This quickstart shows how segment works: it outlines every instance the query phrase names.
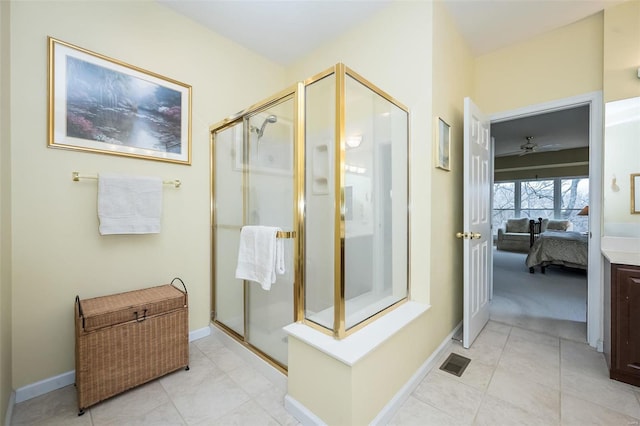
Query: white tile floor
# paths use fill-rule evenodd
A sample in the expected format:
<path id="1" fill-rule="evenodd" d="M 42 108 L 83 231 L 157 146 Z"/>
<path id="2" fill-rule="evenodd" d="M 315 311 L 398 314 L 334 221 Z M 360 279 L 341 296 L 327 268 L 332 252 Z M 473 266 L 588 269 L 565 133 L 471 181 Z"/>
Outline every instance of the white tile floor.
<path id="1" fill-rule="evenodd" d="M 640 425 L 640 388 L 609 380 L 604 356 L 584 344 L 490 321 L 472 347 L 467 351 L 454 341 L 436 365 L 440 366 L 451 351 L 472 359 L 461 378 L 435 368 L 426 376 L 392 419 L 390 425 L 592 425 L 621 426 Z M 286 412 L 283 405 L 285 390 L 273 384 L 225 346 L 222 339 L 215 334 L 190 344 L 191 371 L 179 371 L 92 407 L 83 416 L 77 417 L 75 388 L 70 386 L 18 404 L 14 408 L 11 425 L 285 425 L 298 425 L 298 421 Z"/>

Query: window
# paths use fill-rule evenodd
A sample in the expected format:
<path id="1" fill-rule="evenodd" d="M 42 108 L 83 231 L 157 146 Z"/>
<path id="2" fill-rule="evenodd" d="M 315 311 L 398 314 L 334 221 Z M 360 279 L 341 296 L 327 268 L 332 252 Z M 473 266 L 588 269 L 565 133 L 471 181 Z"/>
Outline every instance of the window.
<path id="1" fill-rule="evenodd" d="M 539 217 L 551 219 L 564 219 L 572 221 L 574 231 L 583 232 L 588 231 L 588 216 L 578 216 L 579 211 L 589 204 L 589 182 L 587 177 L 578 177 L 574 178 L 557 178 L 541 180 L 517 180 L 494 183 L 493 212 L 493 228 L 495 234 L 500 225 L 510 218 L 530 217 L 534 219 Z"/>
<path id="2" fill-rule="evenodd" d="M 493 211 L 493 222 L 495 233 L 497 232 L 497 227 L 508 219 L 516 217 L 515 214 L 515 182 L 502 182 L 494 184 Z"/>
<path id="3" fill-rule="evenodd" d="M 574 231 L 584 232 L 588 231 L 589 225 L 588 220 L 588 216 L 578 216 L 578 214 L 585 206 L 589 205 L 589 182 L 587 178 L 576 178 L 572 179 L 561 179 L 560 190 L 561 194 L 560 213 L 561 218 L 570 220 L 574 225 Z"/>
<path id="4" fill-rule="evenodd" d="M 520 181 L 521 188 L 520 213 L 518 217 L 543 218 L 554 218 L 554 180 L 537 180 L 533 181 Z"/>

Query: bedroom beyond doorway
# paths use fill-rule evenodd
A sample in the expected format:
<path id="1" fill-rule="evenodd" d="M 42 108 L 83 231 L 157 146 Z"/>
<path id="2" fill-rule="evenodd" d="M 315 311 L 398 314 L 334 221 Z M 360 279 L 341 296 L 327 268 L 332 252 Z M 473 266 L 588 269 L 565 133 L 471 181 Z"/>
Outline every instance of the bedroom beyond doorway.
<path id="1" fill-rule="evenodd" d="M 579 342 L 586 342 L 587 288 L 587 276 L 586 271 L 557 267 L 549 267 L 545 274 L 530 274 L 525 263 L 526 253 L 508 252 L 494 249 L 493 256 L 493 299 L 491 303 L 490 314 L 491 320 Z"/>

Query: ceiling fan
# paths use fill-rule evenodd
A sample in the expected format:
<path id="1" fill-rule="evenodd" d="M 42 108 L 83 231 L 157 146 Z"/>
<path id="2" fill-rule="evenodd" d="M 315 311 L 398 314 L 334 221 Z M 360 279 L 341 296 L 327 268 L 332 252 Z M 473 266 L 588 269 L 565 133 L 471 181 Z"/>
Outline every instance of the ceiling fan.
<path id="1" fill-rule="evenodd" d="M 533 136 L 526 136 L 525 138 L 527 142 L 521 145 L 519 150 L 500 154 L 497 156 L 509 156 L 516 155 L 521 156 L 533 153 L 541 152 L 546 151 L 552 151 L 557 150 L 557 147 L 561 146 L 558 144 L 548 144 L 539 146 L 537 143 L 532 142 Z"/>

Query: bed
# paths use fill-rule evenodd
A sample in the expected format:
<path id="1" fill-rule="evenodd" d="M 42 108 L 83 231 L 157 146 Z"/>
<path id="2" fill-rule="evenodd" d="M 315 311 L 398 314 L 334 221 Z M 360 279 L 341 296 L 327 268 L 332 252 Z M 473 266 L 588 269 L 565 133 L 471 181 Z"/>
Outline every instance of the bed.
<path id="1" fill-rule="evenodd" d="M 546 231 L 539 234 L 533 243 L 526 259 L 526 264 L 529 269 L 530 273 L 534 273 L 534 266 L 540 266 L 542 273 L 545 273 L 545 268 L 550 265 L 558 265 L 585 270 L 588 268 L 588 236 L 580 232 L 564 231 L 560 232 L 554 231 Z"/>

